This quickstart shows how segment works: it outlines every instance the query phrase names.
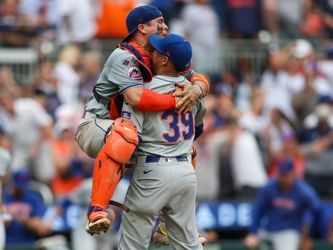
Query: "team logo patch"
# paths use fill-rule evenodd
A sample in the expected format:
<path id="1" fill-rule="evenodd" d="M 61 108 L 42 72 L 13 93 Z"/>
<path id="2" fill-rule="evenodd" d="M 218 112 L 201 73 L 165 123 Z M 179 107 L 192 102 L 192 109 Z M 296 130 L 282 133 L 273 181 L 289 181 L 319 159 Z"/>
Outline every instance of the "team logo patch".
<path id="1" fill-rule="evenodd" d="M 130 119 L 131 115 L 131 112 L 126 111 L 122 111 L 122 117 L 129 119 Z"/>
<path id="2" fill-rule="evenodd" d="M 128 70 L 128 74 L 129 78 L 137 81 L 141 81 L 143 80 L 140 70 L 136 67 L 132 67 Z"/>

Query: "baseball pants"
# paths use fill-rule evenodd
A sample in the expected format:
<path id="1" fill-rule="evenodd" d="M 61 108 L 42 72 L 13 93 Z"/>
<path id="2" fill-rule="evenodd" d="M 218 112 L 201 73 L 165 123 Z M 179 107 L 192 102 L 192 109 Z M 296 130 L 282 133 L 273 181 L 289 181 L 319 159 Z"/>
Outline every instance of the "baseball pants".
<path id="1" fill-rule="evenodd" d="M 75 138 L 80 147 L 86 154 L 92 158 L 96 158 L 100 150 L 103 145 L 106 134 L 108 130 L 112 125 L 114 121 L 107 119 L 100 119 L 93 117 L 89 117 L 89 114 L 87 113 L 85 118 L 81 119 L 81 120 L 76 132 Z"/>
<path id="2" fill-rule="evenodd" d="M 300 239 L 300 235 L 298 231 L 291 229 L 287 229 L 289 230 L 284 230 L 277 232 L 272 233 L 266 232 L 263 234 L 262 238 L 265 239 L 270 240 L 273 244 L 273 246 L 274 250 L 295 250 L 299 249 Z"/>
<path id="3" fill-rule="evenodd" d="M 121 227 L 121 237 L 118 250 L 126 250 L 130 249 L 143 250 L 148 249 L 150 242 L 153 228 L 161 210 L 164 215 L 170 243 L 170 249 L 177 250 L 198 250 L 203 248 L 198 240 L 198 233 L 196 227 L 195 207 L 196 191 L 196 175 L 188 156 L 184 156 L 175 158 L 164 158 L 156 156 L 144 156 L 138 158 L 134 172 L 126 198 L 125 205 L 131 210 L 128 212 L 124 212 Z"/>

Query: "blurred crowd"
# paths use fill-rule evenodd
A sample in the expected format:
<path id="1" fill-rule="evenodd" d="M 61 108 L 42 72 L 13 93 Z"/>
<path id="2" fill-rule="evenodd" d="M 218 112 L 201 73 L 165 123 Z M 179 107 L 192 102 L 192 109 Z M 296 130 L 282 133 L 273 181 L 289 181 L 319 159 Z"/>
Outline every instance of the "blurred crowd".
<path id="1" fill-rule="evenodd" d="M 327 0 L 173 0 L 125 0 L 0 0 L 0 48 L 33 47 L 39 51 L 40 59 L 32 81 L 24 84 L 18 81 L 13 68 L 0 65 L 0 148 L 8 150 L 11 154 L 9 173 L 5 179 L 3 209 L 7 226 L 7 244 L 31 243 L 42 237 L 53 236 L 60 232 L 65 238 L 53 238 L 53 242 L 58 242 L 57 249 L 66 248 L 66 240 L 76 243 L 77 249 L 94 249 L 91 244 L 99 244 L 100 249 L 110 249 L 110 237 L 90 238 L 84 237 L 84 212 L 77 213 L 76 231 L 55 221 L 71 203 L 85 208 L 89 199 L 90 178 L 92 174 L 93 159 L 87 157 L 78 147 L 74 139 L 75 130 L 83 111 L 83 105 L 90 97 L 106 55 L 96 48 L 101 41 L 107 41 L 110 51 L 109 39 L 116 41 L 127 34 L 125 19 L 128 12 L 136 5 L 150 3 L 161 9 L 171 32 L 186 35 L 193 47 L 193 61 L 194 69 L 218 63 L 221 57 L 220 45 L 222 39 L 235 39 L 235 43 L 242 39 L 250 39 L 267 43 L 267 61 L 259 75 L 254 75 L 248 61 L 240 61 L 230 70 L 208 75 L 211 83 L 211 92 L 206 98 L 205 132 L 196 142 L 198 157 L 198 201 L 254 200 L 258 190 L 277 174 L 277 167 L 282 160 L 289 159 L 294 163 L 294 175 L 310 184 L 321 199 L 331 201 L 333 197 L 333 73 L 333 50 L 327 47 L 324 54 L 318 54 L 312 43 L 313 39 L 333 39 L 333 1 Z M 290 41 L 284 46 L 277 46 L 275 42 L 282 38 Z M 47 57 L 55 49 L 57 56 Z M 201 58 L 209 58 L 209 64 Z M 47 209 L 51 204 L 54 210 Z M 333 233 L 329 239 L 333 242 Z"/>
<path id="2" fill-rule="evenodd" d="M 129 0 L 125 1 L 117 0 L 113 1 L 101 0 L 2 0 L 0 4 L 0 43 L 9 46 L 22 46 L 41 43 L 43 41 L 48 41 L 63 45 L 69 42 L 84 43 L 89 42 L 94 38 L 110 37 L 121 38 L 127 33 L 124 18 L 130 9 L 139 4 L 154 4 L 162 11 L 170 29 L 185 32 L 197 46 L 212 47 L 220 35 L 232 38 L 256 38 L 260 35 L 260 31 L 266 31 L 273 37 L 296 38 L 300 36 L 320 38 L 332 38 L 333 32 L 333 3 L 329 0 L 297 0 L 293 1 L 281 0 L 228 0 L 224 1 L 214 0 Z"/>

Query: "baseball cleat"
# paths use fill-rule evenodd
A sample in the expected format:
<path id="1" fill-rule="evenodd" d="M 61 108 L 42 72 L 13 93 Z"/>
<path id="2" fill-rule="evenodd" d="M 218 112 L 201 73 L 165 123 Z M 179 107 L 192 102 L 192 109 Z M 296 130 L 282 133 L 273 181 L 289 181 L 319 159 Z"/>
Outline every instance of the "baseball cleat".
<path id="1" fill-rule="evenodd" d="M 104 209 L 97 207 L 91 207 L 89 210 L 88 216 L 88 220 L 85 230 L 91 235 L 99 234 L 102 232 L 106 233 L 111 224 L 114 219 L 114 213 L 111 209 L 112 213 L 113 214 L 110 214 Z"/>

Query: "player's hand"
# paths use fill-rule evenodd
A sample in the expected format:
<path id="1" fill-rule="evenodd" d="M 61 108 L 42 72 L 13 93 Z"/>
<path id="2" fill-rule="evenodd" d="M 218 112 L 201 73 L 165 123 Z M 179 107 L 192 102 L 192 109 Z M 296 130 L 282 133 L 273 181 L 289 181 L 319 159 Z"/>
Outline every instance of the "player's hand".
<path id="1" fill-rule="evenodd" d="M 253 235 L 249 235 L 244 239 L 244 243 L 246 247 L 250 249 L 254 249 L 258 246 L 260 241 L 258 237 L 259 236 Z"/>
<path id="2" fill-rule="evenodd" d="M 199 86 L 193 85 L 192 84 L 186 85 L 184 84 L 178 83 L 176 84 L 178 88 L 173 94 L 173 96 L 177 97 L 181 97 L 181 99 L 176 103 L 176 107 L 180 112 L 185 113 L 190 112 L 198 99 L 199 99 L 202 94 L 202 92 Z"/>

